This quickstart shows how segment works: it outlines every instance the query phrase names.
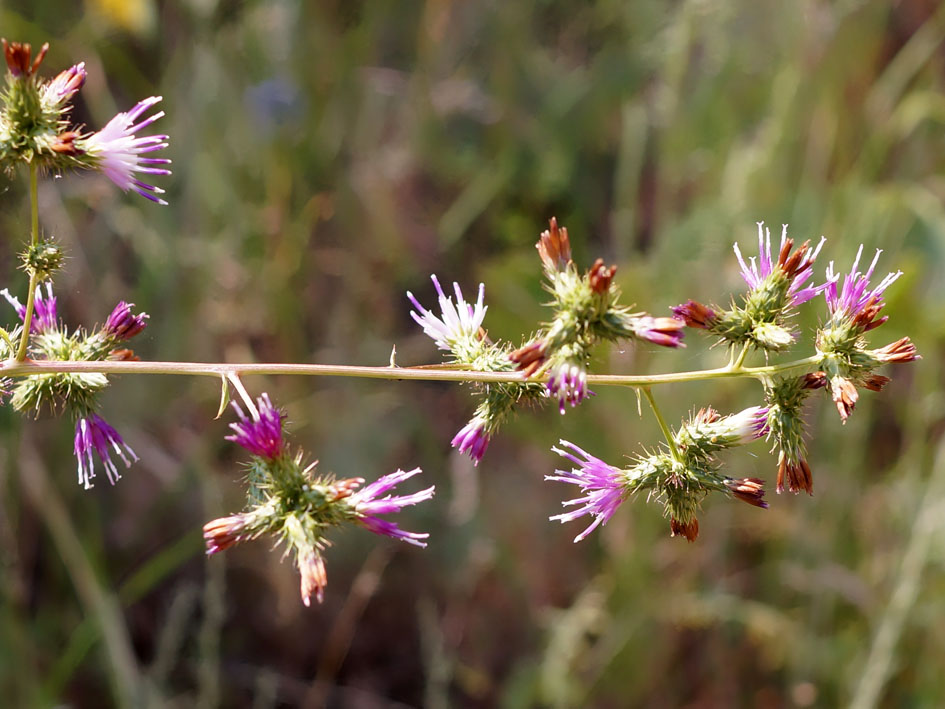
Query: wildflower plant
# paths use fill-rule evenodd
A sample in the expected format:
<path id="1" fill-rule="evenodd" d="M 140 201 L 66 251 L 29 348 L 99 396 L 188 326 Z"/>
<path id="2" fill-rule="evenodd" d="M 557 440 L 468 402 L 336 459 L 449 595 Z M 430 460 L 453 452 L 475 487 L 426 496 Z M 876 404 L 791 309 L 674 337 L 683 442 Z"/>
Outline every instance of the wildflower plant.
<path id="1" fill-rule="evenodd" d="M 764 438 L 771 446 L 776 491 L 813 493 L 812 469 L 806 450 L 805 403 L 820 389 L 828 395 L 844 423 L 853 413 L 862 390 L 880 391 L 890 379 L 879 368 L 920 358 L 908 336 L 878 347 L 869 340 L 888 317 L 883 312 L 885 294 L 902 273 L 893 271 L 873 283 L 880 252 L 861 273 L 862 246 L 849 270 L 841 275 L 830 262 L 819 280 L 817 260 L 826 240 L 796 244 L 784 225 L 776 249 L 764 223 L 758 223 L 758 253 L 745 256 L 737 243 L 733 250 L 746 288 L 725 306 L 688 300 L 660 316 L 626 305 L 615 278 L 617 267 L 597 258 L 587 269 L 573 261 L 569 232 L 553 218 L 536 243 L 549 309 L 548 319 L 515 343 L 488 336 L 484 284 L 470 302 L 457 282 L 448 290 L 432 275 L 436 304 L 430 309 L 408 290 L 411 317 L 446 359 L 439 365 L 374 367 L 285 364 L 142 362 L 128 344 L 148 326 L 148 315 L 121 300 L 99 326 L 71 327 L 59 315 L 60 299 L 70 296 L 52 286 L 66 259 L 54 239 L 41 233 L 37 199 L 38 175 L 72 169 L 101 172 L 120 188 L 164 206 L 164 188 L 151 182 L 169 177 L 168 136 L 151 133 L 160 97 L 145 98 L 95 132 L 71 123 L 71 105 L 88 76 L 81 62 L 46 80 L 39 75 L 47 45 L 34 56 L 30 45 L 3 41 L 7 84 L 0 98 L 0 165 L 11 178 L 22 167 L 29 175 L 32 227 L 19 259 L 29 282 L 0 290 L 11 307 L 8 329 L 0 329 L 0 398 L 16 411 L 31 415 L 69 415 L 74 424 L 74 443 L 79 485 L 91 488 L 99 465 L 114 485 L 138 455 L 101 413 L 100 396 L 117 373 L 209 375 L 220 377 L 224 405 L 234 389 L 240 398 L 226 439 L 245 450 L 246 506 L 203 526 L 207 554 L 214 555 L 246 541 L 268 537 L 295 561 L 303 603 L 323 599 L 327 581 L 325 554 L 338 527 L 356 527 L 421 548 L 428 544 L 428 533 L 405 530 L 395 515 L 433 497 L 434 486 L 416 489 L 417 467 L 365 479 L 323 473 L 312 456 L 288 443 L 286 416 L 265 393 L 253 399 L 242 383 L 241 375 L 331 375 L 393 380 L 433 380 L 466 383 L 475 402 L 468 422 L 459 426 L 450 444 L 479 466 L 503 423 L 518 410 L 552 404 L 563 414 L 589 399 L 593 386 L 617 385 L 631 388 L 648 401 L 664 440 L 639 447 L 622 467 L 603 461 L 575 443 L 563 440 L 551 449 L 566 462 L 544 479 L 574 486 L 577 491 L 551 519 L 585 524 L 574 540 L 583 540 L 615 515 L 624 502 L 641 495 L 662 505 L 672 535 L 694 541 L 699 533 L 699 510 L 712 493 L 767 509 L 764 480 L 731 459 L 730 451 Z M 716 369 L 653 375 L 595 374 L 589 370 L 596 351 L 611 342 L 681 349 L 686 327 L 728 347 L 729 363 Z M 658 406 L 652 390 L 660 385 L 721 378 L 758 381 L 758 404 L 727 415 L 702 404 L 673 429 Z M 821 323 L 812 334 L 800 332 L 794 321 L 801 307 L 821 309 Z M 811 352 L 797 359 L 777 359 L 806 343 Z M 748 367 L 746 358 L 760 351 L 766 362 Z"/>

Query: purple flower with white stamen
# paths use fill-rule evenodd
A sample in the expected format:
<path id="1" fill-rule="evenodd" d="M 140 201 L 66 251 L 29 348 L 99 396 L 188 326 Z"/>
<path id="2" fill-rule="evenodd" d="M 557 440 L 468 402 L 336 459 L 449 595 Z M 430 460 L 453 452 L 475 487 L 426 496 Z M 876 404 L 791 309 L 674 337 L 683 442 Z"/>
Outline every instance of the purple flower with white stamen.
<path id="1" fill-rule="evenodd" d="M 77 420 L 74 442 L 74 452 L 78 462 L 78 480 L 87 490 L 92 487 L 91 479 L 95 477 L 93 452 L 97 455 L 104 466 L 110 482 L 113 486 L 121 476 L 111 457 L 110 447 L 121 458 L 126 468 L 139 459 L 134 452 L 123 440 L 119 433 L 101 417 L 94 413 L 90 413 Z"/>
<path id="2" fill-rule="evenodd" d="M 570 404 L 572 408 L 588 397 L 590 393 L 587 387 L 587 374 L 583 367 L 571 362 L 565 361 L 552 369 L 547 384 L 547 389 L 550 395 L 557 398 L 559 403 L 559 410 L 562 415 L 566 412 L 565 405 Z"/>
<path id="3" fill-rule="evenodd" d="M 123 341 L 129 340 L 145 329 L 149 315 L 145 313 L 136 314 L 132 312 L 133 305 L 121 300 L 115 307 L 106 321 L 104 328 L 105 334 L 116 340 Z"/>
<path id="4" fill-rule="evenodd" d="M 585 515 L 589 515 L 594 518 L 592 523 L 574 539 L 575 543 L 581 541 L 600 525 L 606 524 L 629 493 L 625 472 L 598 459 L 570 442 L 561 439 L 560 444 L 569 451 L 553 447 L 552 450 L 579 466 L 569 471 L 557 470 L 555 475 L 545 476 L 545 480 L 564 482 L 579 486 L 586 495 L 562 503 L 564 507 L 579 506 L 575 510 L 550 517 L 551 520 L 560 520 L 562 523 L 575 520 Z"/>
<path id="5" fill-rule="evenodd" d="M 164 112 L 160 111 L 136 123 L 142 114 L 160 101 L 162 97 L 151 97 L 140 102 L 128 112 L 119 113 L 101 130 L 85 139 L 83 147 L 90 155 L 99 159 L 99 167 L 111 181 L 124 191 L 133 189 L 146 198 L 159 204 L 166 205 L 166 201 L 158 197 L 164 190 L 139 180 L 135 174 L 166 175 L 171 174 L 170 170 L 157 166 L 170 164 L 169 158 L 141 157 L 168 146 L 168 135 L 134 136 L 139 132 L 163 116 Z"/>
<path id="6" fill-rule="evenodd" d="M 479 340 L 479 333 L 487 308 L 483 305 L 484 293 L 484 285 L 480 283 L 477 300 L 474 305 L 466 302 L 458 284 L 454 282 L 455 304 L 450 296 L 445 295 L 435 275 L 430 276 L 437 291 L 441 313 L 439 317 L 423 307 L 410 291 L 406 295 L 416 309 L 409 314 L 435 342 L 440 349 L 453 350 L 457 344 L 466 343 Z"/>
<path id="7" fill-rule="evenodd" d="M 756 439 L 766 436 L 768 432 L 768 419 L 769 407 L 754 406 L 722 418 L 717 425 L 719 437 L 732 440 L 731 445 L 745 445 Z"/>
<path id="8" fill-rule="evenodd" d="M 267 393 L 263 393 L 257 400 L 257 408 L 251 412 L 251 417 L 246 416 L 238 404 L 233 401 L 233 406 L 236 411 L 240 421 L 229 425 L 236 432 L 224 439 L 237 443 L 253 454 L 262 458 L 273 460 L 281 456 L 284 451 L 284 443 L 282 435 L 282 424 L 283 416 L 271 403 Z"/>
<path id="9" fill-rule="evenodd" d="M 850 272 L 844 276 L 842 287 L 838 290 L 837 284 L 840 278 L 839 274 L 834 272 L 834 263 L 830 263 L 826 271 L 827 281 L 824 293 L 831 316 L 852 319 L 866 331 L 873 329 L 886 321 L 887 317 L 876 318 L 884 303 L 882 295 L 886 289 L 902 275 L 902 271 L 888 273 L 875 288 L 869 289 L 869 283 L 882 250 L 877 250 L 873 260 L 865 274 L 856 271 L 864 248 L 861 243 Z"/>
<path id="10" fill-rule="evenodd" d="M 46 282 L 46 294 L 44 298 L 41 286 L 37 286 L 34 297 L 34 306 L 30 329 L 32 334 L 41 334 L 49 330 L 58 330 L 58 320 L 56 300 L 50 282 Z M 25 320 L 26 308 L 16 297 L 11 295 L 6 288 L 0 292 L 16 311 L 21 320 Z"/>
<path id="11" fill-rule="evenodd" d="M 813 263 L 825 242 L 823 236 L 813 251 L 809 250 L 807 241 L 791 254 L 794 240 L 787 238 L 787 224 L 783 225 L 780 245 L 777 260 L 772 260 L 770 231 L 764 227 L 764 222 L 758 222 L 758 237 L 759 251 L 758 262 L 751 256 L 747 265 L 736 242 L 734 245 L 734 251 L 741 267 L 741 275 L 751 291 L 758 288 L 778 269 L 791 281 L 788 290 L 791 305 L 797 306 L 809 300 L 825 289 L 827 284 L 816 286 L 804 286 L 813 274 Z"/>
<path id="12" fill-rule="evenodd" d="M 467 454 L 476 466 L 480 462 L 490 442 L 490 435 L 487 430 L 487 421 L 479 416 L 475 416 L 455 435 L 451 442 L 452 447 L 456 448 L 461 453 Z"/>
<path id="13" fill-rule="evenodd" d="M 403 495 L 379 497 L 402 482 L 422 472 L 419 467 L 410 471 L 399 470 L 383 477 L 350 495 L 346 500 L 353 508 L 359 517 L 359 523 L 376 534 L 384 535 L 423 547 L 427 546 L 423 540 L 429 537 L 429 533 L 420 533 L 408 532 L 400 529 L 396 523 L 378 518 L 378 515 L 392 514 L 398 512 L 403 508 L 433 498 L 434 486 L 410 495 Z"/>

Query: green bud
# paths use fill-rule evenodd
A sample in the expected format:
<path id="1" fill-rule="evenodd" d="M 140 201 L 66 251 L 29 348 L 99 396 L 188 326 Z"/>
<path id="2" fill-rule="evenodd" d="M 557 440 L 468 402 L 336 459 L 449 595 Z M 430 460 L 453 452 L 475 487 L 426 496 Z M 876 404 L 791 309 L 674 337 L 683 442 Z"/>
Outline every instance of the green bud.
<path id="1" fill-rule="evenodd" d="M 35 274 L 40 282 L 48 280 L 61 269 L 64 261 L 64 255 L 60 247 L 54 242 L 50 240 L 42 240 L 35 245 L 28 246 L 20 255 L 23 269 L 30 275 Z"/>

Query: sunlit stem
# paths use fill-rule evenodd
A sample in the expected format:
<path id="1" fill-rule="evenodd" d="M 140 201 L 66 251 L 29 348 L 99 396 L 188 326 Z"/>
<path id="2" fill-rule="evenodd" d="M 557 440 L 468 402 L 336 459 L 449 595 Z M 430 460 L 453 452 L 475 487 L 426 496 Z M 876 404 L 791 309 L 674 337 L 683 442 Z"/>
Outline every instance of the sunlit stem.
<path id="1" fill-rule="evenodd" d="M 682 462 L 682 458 L 676 445 L 673 434 L 656 403 L 651 391 L 649 387 L 642 387 L 641 389 L 651 408 L 665 438 L 673 458 L 676 462 Z"/>
<path id="2" fill-rule="evenodd" d="M 745 343 L 737 358 L 734 358 L 729 367 L 732 371 L 740 371 L 746 358 L 751 343 Z"/>
<path id="3" fill-rule="evenodd" d="M 237 391 L 247 407 L 254 420 L 259 420 L 259 414 L 256 406 L 248 392 L 246 390 L 236 372 L 231 372 L 227 374 L 227 378 Z"/>
<path id="4" fill-rule="evenodd" d="M 35 292 L 38 285 L 38 277 L 35 271 L 31 271 L 24 321 L 24 326 L 16 356 L 18 362 L 24 361 L 26 357 L 34 308 Z M 31 246 L 35 247 L 38 243 L 39 237 L 38 194 L 38 169 L 35 162 L 30 162 L 30 192 L 31 214 Z"/>

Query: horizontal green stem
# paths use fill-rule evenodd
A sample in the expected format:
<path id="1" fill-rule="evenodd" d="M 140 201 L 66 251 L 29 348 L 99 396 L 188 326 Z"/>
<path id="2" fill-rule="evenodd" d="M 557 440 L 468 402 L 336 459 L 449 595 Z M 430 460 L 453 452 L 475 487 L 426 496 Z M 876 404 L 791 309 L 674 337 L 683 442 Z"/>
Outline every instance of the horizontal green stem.
<path id="1" fill-rule="evenodd" d="M 380 379 L 496 383 L 515 383 L 524 381 L 522 375 L 516 372 L 482 372 L 457 369 L 439 365 L 416 367 L 377 367 L 337 365 L 279 363 L 212 363 L 125 361 L 24 361 L 8 360 L 0 364 L 0 376 L 13 377 L 59 373 L 146 374 L 184 375 L 222 377 L 252 375 L 330 376 Z M 724 378 L 752 377 L 762 379 L 796 370 L 810 370 L 821 358 L 817 355 L 781 364 L 737 369 L 729 367 L 685 372 L 648 375 L 588 375 L 587 382 L 592 385 L 637 387 Z M 542 381 L 541 376 L 531 381 Z"/>

